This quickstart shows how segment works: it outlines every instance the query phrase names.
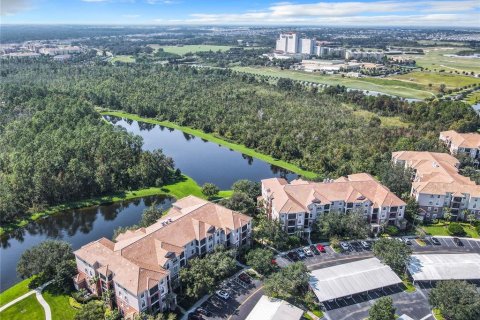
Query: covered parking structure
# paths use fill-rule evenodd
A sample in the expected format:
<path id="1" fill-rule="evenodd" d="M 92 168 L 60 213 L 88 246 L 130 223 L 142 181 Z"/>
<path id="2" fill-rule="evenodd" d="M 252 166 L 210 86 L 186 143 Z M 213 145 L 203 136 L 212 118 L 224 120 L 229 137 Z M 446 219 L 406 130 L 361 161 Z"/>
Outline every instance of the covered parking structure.
<path id="1" fill-rule="evenodd" d="M 397 286 L 403 282 L 391 268 L 385 265 L 376 258 L 370 258 L 363 260 L 339 265 L 316 270 L 311 272 L 312 275 L 309 281 L 310 286 L 321 303 L 347 297 L 358 294 L 367 293 L 381 289 L 385 289 L 389 287 Z"/>
<path id="2" fill-rule="evenodd" d="M 475 283 L 480 284 L 480 254 L 472 253 L 457 253 L 453 254 L 417 254 L 413 255 L 407 268 L 408 272 L 414 283 L 431 285 L 437 281 L 448 280 L 464 280 Z"/>

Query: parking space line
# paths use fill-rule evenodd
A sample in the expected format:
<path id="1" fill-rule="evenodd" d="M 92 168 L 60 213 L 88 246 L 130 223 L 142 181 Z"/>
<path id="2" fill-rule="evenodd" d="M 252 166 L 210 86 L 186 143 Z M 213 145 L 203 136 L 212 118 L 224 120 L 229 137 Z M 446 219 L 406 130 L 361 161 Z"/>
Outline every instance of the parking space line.
<path id="1" fill-rule="evenodd" d="M 480 241 L 473 241 L 478 247 L 479 249 L 480 247 Z"/>
<path id="2" fill-rule="evenodd" d="M 471 241 L 467 240 L 466 242 L 469 244 L 471 248 L 473 248 L 473 244 L 472 246 Z"/>

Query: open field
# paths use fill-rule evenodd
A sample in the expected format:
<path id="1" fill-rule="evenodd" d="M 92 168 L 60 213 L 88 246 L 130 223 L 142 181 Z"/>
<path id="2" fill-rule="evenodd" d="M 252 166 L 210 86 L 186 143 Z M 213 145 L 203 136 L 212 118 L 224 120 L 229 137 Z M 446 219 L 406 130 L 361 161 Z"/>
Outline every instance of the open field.
<path id="1" fill-rule="evenodd" d="M 31 290 L 28 286 L 31 281 L 34 278 L 28 278 L 18 283 L 4 291 L 5 292 L 0 293 L 0 306 L 2 306 L 15 299 L 30 291 Z"/>
<path id="2" fill-rule="evenodd" d="M 448 73 L 428 72 L 414 72 L 402 75 L 397 75 L 390 78 L 413 83 L 419 84 L 425 87 L 425 90 L 430 90 L 437 93 L 439 92 L 439 88 L 441 84 L 445 84 L 447 90 L 462 87 L 467 85 L 476 84 L 480 84 L 480 79 L 469 76 L 452 74 Z M 433 85 L 430 88 L 429 84 Z"/>
<path id="3" fill-rule="evenodd" d="M 400 117 L 391 117 L 379 116 L 372 112 L 370 112 L 366 110 L 356 110 L 355 109 L 354 114 L 361 117 L 364 117 L 367 121 L 374 116 L 377 116 L 381 121 L 381 127 L 387 127 L 394 128 L 392 127 L 401 128 L 406 128 L 410 125 L 409 124 L 400 120 Z"/>
<path id="4" fill-rule="evenodd" d="M 433 236 L 437 235 L 438 236 L 450 236 L 450 235 L 447 228 L 449 224 L 444 222 L 440 222 L 435 224 L 419 227 L 422 229 L 428 234 Z M 474 227 L 467 223 L 460 223 L 464 229 L 467 235 L 468 236 L 474 238 L 479 238 L 479 234 L 476 231 Z"/>
<path id="5" fill-rule="evenodd" d="M 163 48 L 164 51 L 169 53 L 181 55 L 185 55 L 185 54 L 190 52 L 192 53 L 208 51 L 219 51 L 217 50 L 225 51 L 230 50 L 231 46 L 209 45 L 195 45 L 173 46 L 163 46 L 155 44 L 151 44 L 150 47 L 156 50 L 159 48 Z"/>
<path id="6" fill-rule="evenodd" d="M 465 48 L 440 47 L 438 48 L 423 48 L 425 55 L 404 55 L 408 58 L 414 59 L 417 63 L 418 66 L 431 69 L 431 70 L 435 69 L 439 70 L 443 69 L 447 71 L 455 71 L 455 70 L 460 72 L 464 71 L 469 72 L 480 73 L 480 59 L 465 58 L 453 57 L 448 57 L 444 54 L 454 54 L 459 51 L 467 49 Z"/>
<path id="7" fill-rule="evenodd" d="M 32 294 L 26 298 L 16 303 L 0 313 L 0 319 L 11 320 L 40 320 L 45 319 L 45 315 L 44 310 L 36 298 L 36 294 Z"/>
<path id="8" fill-rule="evenodd" d="M 480 91 L 476 91 L 468 95 L 465 100 L 468 103 L 473 105 L 479 103 L 480 103 Z"/>
<path id="9" fill-rule="evenodd" d="M 161 121 L 149 118 L 143 118 L 134 114 L 130 114 L 118 111 L 105 111 L 100 114 L 115 116 L 148 123 L 157 124 L 184 132 L 215 143 L 229 148 L 233 150 L 238 151 L 246 155 L 256 158 L 298 174 L 310 178 L 316 177 L 316 174 L 310 171 L 305 170 L 295 165 L 258 152 L 245 146 L 227 141 L 212 134 L 206 133 L 200 130 L 194 129 L 188 127 L 180 126 L 174 123 L 166 121 Z"/>
<path id="10" fill-rule="evenodd" d="M 19 220 L 8 225 L 4 225 L 0 227 L 0 235 L 25 226 L 32 221 L 67 210 L 103 204 L 121 201 L 148 196 L 161 195 L 171 196 L 177 199 L 190 195 L 194 195 L 203 198 L 205 198 L 201 191 L 201 187 L 190 177 L 183 175 L 181 181 L 170 184 L 160 187 L 154 187 L 121 193 L 77 201 L 51 207 L 45 211 L 33 213 L 29 218 Z M 219 192 L 218 198 L 230 197 L 233 191 L 228 190 Z"/>
<path id="11" fill-rule="evenodd" d="M 260 67 L 256 68 L 252 67 L 234 67 L 233 70 L 260 75 L 266 76 L 290 78 L 291 80 L 306 81 L 330 85 L 343 85 L 347 87 L 359 90 L 363 90 L 374 91 L 397 96 L 407 98 L 425 99 L 434 95 L 426 89 L 423 85 L 392 79 L 392 80 L 384 78 L 343 78 L 339 75 L 323 75 L 316 73 L 311 73 L 289 70 L 281 70 L 277 68 Z"/>
<path id="12" fill-rule="evenodd" d="M 133 56 L 125 55 L 117 55 L 119 56 L 115 56 L 111 61 L 113 63 L 118 62 L 129 63 L 133 63 L 135 62 L 135 58 Z"/>
<path id="13" fill-rule="evenodd" d="M 42 294 L 44 298 L 49 305 L 51 309 L 52 313 L 52 320 L 73 320 L 78 310 L 69 305 L 69 295 L 63 294 L 56 294 L 49 291 L 47 287 Z"/>

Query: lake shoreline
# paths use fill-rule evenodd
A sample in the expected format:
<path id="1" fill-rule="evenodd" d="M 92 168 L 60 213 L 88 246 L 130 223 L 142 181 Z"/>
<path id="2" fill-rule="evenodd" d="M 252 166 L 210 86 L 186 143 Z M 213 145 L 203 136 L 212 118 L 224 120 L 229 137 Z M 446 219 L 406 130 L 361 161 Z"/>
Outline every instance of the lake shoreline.
<path id="1" fill-rule="evenodd" d="M 41 212 L 32 213 L 29 217 L 18 220 L 9 224 L 0 226 L 0 236 L 3 236 L 17 229 L 22 228 L 33 222 L 43 218 L 57 214 L 67 210 L 84 208 L 129 200 L 143 197 L 163 195 L 178 199 L 190 195 L 194 195 L 203 198 L 205 198 L 201 191 L 201 187 L 191 178 L 182 174 L 182 179 L 173 183 L 165 185 L 161 187 L 153 187 L 102 196 L 100 196 L 53 206 Z M 225 190 L 219 192 L 219 198 L 229 197 L 233 193 L 229 190 Z"/>
<path id="2" fill-rule="evenodd" d="M 259 152 L 240 144 L 228 141 L 218 137 L 213 134 L 206 133 L 200 130 L 184 126 L 181 126 L 173 122 L 157 120 L 153 118 L 146 118 L 133 114 L 128 113 L 121 111 L 107 110 L 100 111 L 101 115 L 118 117 L 136 121 L 159 125 L 178 130 L 183 132 L 217 144 L 251 157 L 255 158 L 305 177 L 312 179 L 318 177 L 314 172 L 302 169 L 296 165 L 285 161 L 276 159 L 268 155 Z"/>

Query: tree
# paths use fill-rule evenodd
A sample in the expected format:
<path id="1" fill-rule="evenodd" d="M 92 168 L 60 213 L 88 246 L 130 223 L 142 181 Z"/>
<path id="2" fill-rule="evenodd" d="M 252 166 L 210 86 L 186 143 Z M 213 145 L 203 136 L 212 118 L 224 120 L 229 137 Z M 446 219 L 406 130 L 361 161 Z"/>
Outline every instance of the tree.
<path id="1" fill-rule="evenodd" d="M 448 226 L 448 231 L 451 235 L 456 236 L 461 236 L 465 235 L 465 231 L 463 227 L 458 223 L 450 223 Z"/>
<path id="2" fill-rule="evenodd" d="M 250 197 L 253 201 L 256 201 L 257 197 L 261 194 L 261 186 L 259 182 L 256 182 L 245 179 L 243 179 L 235 182 L 232 186 L 232 190 L 235 192 L 240 192 L 244 193 Z"/>
<path id="3" fill-rule="evenodd" d="M 160 208 L 158 206 L 156 200 L 152 205 L 143 211 L 141 219 L 139 225 L 141 227 L 147 227 L 153 224 L 164 215 L 165 212 Z"/>
<path id="4" fill-rule="evenodd" d="M 413 175 L 413 171 L 411 168 L 407 168 L 403 165 L 390 162 L 382 163 L 379 166 L 379 175 L 380 181 L 399 197 L 409 193 L 411 188 L 411 183 Z"/>
<path id="5" fill-rule="evenodd" d="M 234 192 L 230 198 L 223 199 L 218 203 L 232 210 L 240 212 L 246 214 L 253 215 L 255 211 L 256 205 L 254 201 L 245 193 L 241 192 L 234 191 Z"/>
<path id="6" fill-rule="evenodd" d="M 191 259 L 187 267 L 180 270 L 180 281 L 185 290 L 186 296 L 197 298 L 209 292 L 213 292 L 218 281 L 223 279 L 235 271 L 236 264 L 233 251 L 226 251 L 219 247 L 213 252 L 208 254 L 204 257 Z"/>
<path id="7" fill-rule="evenodd" d="M 279 250 L 283 250 L 286 246 L 288 238 L 288 235 L 283 228 L 278 220 L 268 219 L 265 214 L 259 214 L 259 218 L 255 224 L 255 227 L 253 235 L 255 240 L 263 244 L 267 243 L 268 244 Z"/>
<path id="8" fill-rule="evenodd" d="M 73 251 L 71 246 L 68 242 L 53 240 L 47 240 L 38 245 L 26 250 L 22 255 L 17 265 L 17 272 L 21 278 L 28 278 L 34 275 L 40 275 L 46 279 L 53 279 L 57 276 L 57 272 L 59 272 L 57 281 L 58 279 L 61 283 L 65 274 L 68 274 L 68 267 L 65 263 L 65 261 L 72 260 L 74 259 Z M 59 269 L 56 268 L 60 265 Z"/>
<path id="9" fill-rule="evenodd" d="M 436 287 L 431 290 L 429 296 L 429 302 L 434 308 L 439 309 L 441 313 L 446 319 L 457 320 L 473 320 L 480 319 L 480 294 L 475 287 L 476 286 L 465 281 L 451 280 L 437 282 Z"/>
<path id="10" fill-rule="evenodd" d="M 466 217 L 467 221 L 471 224 L 469 225 L 473 225 L 473 222 L 477 221 L 476 220 L 476 215 L 473 213 L 469 211 L 468 212 L 466 215 Z"/>
<path id="11" fill-rule="evenodd" d="M 287 300 L 293 297 L 304 295 L 308 289 L 308 284 L 309 276 L 307 268 L 302 262 L 297 262 L 292 264 L 269 276 L 265 281 L 264 286 L 265 294 L 270 297 L 283 299 Z"/>
<path id="12" fill-rule="evenodd" d="M 324 213 L 317 221 L 317 227 L 321 234 L 329 238 L 333 236 L 343 237 L 358 238 L 356 239 L 364 238 L 368 235 L 369 229 L 368 224 L 362 213 L 355 211 L 347 214 L 330 211 L 332 212 Z"/>
<path id="13" fill-rule="evenodd" d="M 56 267 L 55 274 L 53 279 L 53 283 L 55 287 L 59 290 L 64 293 L 68 293 L 71 291 L 73 282 L 72 283 L 72 279 L 78 271 L 75 260 L 67 260 L 60 262 Z"/>
<path id="14" fill-rule="evenodd" d="M 393 301 L 391 297 L 382 297 L 376 301 L 370 309 L 369 311 L 369 315 L 368 320 L 394 320 L 396 319 L 395 312 L 396 308 L 393 305 Z"/>
<path id="15" fill-rule="evenodd" d="M 270 273 L 274 270 L 274 266 L 271 261 L 274 259 L 274 255 L 271 250 L 261 248 L 257 248 L 249 251 L 246 256 L 246 264 L 250 266 L 255 270 L 261 274 L 266 275 Z"/>
<path id="16" fill-rule="evenodd" d="M 444 207 L 443 211 L 443 215 L 444 219 L 448 222 L 450 222 L 452 218 L 453 217 L 452 212 L 450 207 Z"/>
<path id="17" fill-rule="evenodd" d="M 404 243 L 399 241 L 395 239 L 382 238 L 375 242 L 373 249 L 373 254 L 386 264 L 391 267 L 393 271 L 400 275 L 404 274 L 407 265 L 410 260 L 410 257 L 412 253 L 412 249 Z"/>
<path id="18" fill-rule="evenodd" d="M 405 208 L 405 218 L 409 223 L 414 224 L 420 211 L 420 208 L 418 202 L 416 201 L 414 197 L 409 197 L 407 201 L 407 204 Z"/>
<path id="19" fill-rule="evenodd" d="M 75 320 L 94 320 L 103 319 L 104 317 L 104 308 L 103 304 L 98 301 L 91 301 L 84 305 L 83 305 L 81 309 L 77 312 L 75 316 Z"/>
<path id="20" fill-rule="evenodd" d="M 219 188 L 215 185 L 211 183 L 205 183 L 202 187 L 202 193 L 209 198 L 211 198 L 215 196 L 219 193 Z"/>

